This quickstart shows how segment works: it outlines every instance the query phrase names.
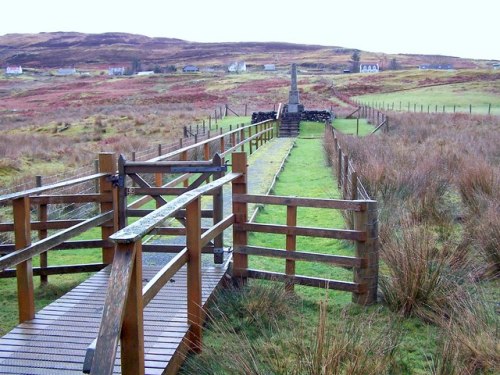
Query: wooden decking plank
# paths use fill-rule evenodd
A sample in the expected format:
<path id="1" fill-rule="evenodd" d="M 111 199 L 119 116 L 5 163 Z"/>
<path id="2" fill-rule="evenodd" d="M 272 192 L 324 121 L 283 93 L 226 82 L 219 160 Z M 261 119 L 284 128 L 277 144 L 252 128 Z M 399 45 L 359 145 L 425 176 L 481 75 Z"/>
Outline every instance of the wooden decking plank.
<path id="1" fill-rule="evenodd" d="M 47 374 L 53 375 L 80 374 L 86 349 L 96 336 L 99 328 L 109 275 L 109 268 L 105 268 L 36 314 L 35 319 L 19 325 L 0 339 L 0 374 L 32 374 L 36 375 Z M 186 269 L 184 266 L 173 278 L 174 282 L 168 282 L 144 310 L 145 357 L 146 374 L 162 374 L 172 357 L 176 352 L 188 329 L 187 320 L 187 290 Z M 212 267 L 203 271 L 202 290 L 202 300 L 204 305 L 223 276 L 226 269 Z M 160 267 L 144 267 L 144 285 L 158 271 Z M 114 366 L 114 373 L 120 374 L 120 350 Z"/>

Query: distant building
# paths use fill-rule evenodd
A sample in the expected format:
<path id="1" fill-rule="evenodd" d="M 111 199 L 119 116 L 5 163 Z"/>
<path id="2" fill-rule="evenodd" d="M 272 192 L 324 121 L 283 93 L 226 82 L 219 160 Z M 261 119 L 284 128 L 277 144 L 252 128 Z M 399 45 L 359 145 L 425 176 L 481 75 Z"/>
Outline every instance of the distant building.
<path id="1" fill-rule="evenodd" d="M 451 64 L 421 64 L 423 65 L 419 65 L 419 69 L 422 70 L 453 70 L 453 65 Z"/>
<path id="2" fill-rule="evenodd" d="M 379 64 L 360 64 L 360 73 L 378 73 L 379 71 Z"/>
<path id="3" fill-rule="evenodd" d="M 57 75 L 62 76 L 66 76 L 73 75 L 77 74 L 77 72 L 75 68 L 61 68 L 57 70 Z"/>
<path id="4" fill-rule="evenodd" d="M 244 72 L 247 70 L 245 62 L 233 62 L 235 63 L 231 63 L 228 67 L 228 72 L 233 72 L 235 73 Z"/>
<path id="5" fill-rule="evenodd" d="M 196 66 L 192 65 L 188 65 L 184 67 L 183 70 L 184 73 L 188 73 L 199 72 L 199 68 Z"/>
<path id="6" fill-rule="evenodd" d="M 264 71 L 275 71 L 276 69 L 276 68 L 275 64 L 264 64 Z"/>
<path id="7" fill-rule="evenodd" d="M 494 63 L 492 66 L 493 69 L 495 70 L 499 70 L 500 68 L 500 63 Z"/>
<path id="8" fill-rule="evenodd" d="M 5 74 L 10 75 L 19 75 L 23 74 L 23 71 L 21 66 L 8 66 L 5 71 Z"/>
<path id="9" fill-rule="evenodd" d="M 108 75 L 113 76 L 121 76 L 125 74 L 125 67 L 109 67 L 108 70 Z"/>
<path id="10" fill-rule="evenodd" d="M 139 71 L 141 72 L 137 72 L 137 76 L 145 76 L 154 75 L 154 71 Z"/>

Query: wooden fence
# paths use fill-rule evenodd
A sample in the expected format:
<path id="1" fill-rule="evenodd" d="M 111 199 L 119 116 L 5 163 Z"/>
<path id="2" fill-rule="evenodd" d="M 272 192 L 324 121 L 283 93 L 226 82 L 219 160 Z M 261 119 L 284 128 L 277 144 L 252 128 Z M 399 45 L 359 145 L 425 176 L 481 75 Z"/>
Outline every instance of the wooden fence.
<path id="1" fill-rule="evenodd" d="M 416 103 L 400 101 L 398 102 L 373 101 L 369 103 L 361 101 L 357 101 L 356 103 L 361 106 L 367 106 L 384 111 L 392 111 L 422 113 L 463 113 L 483 115 L 491 115 L 493 112 L 498 113 L 499 109 L 498 106 L 493 106 L 491 103 L 487 104 L 473 106 L 472 104 L 465 105 L 449 104 L 448 105 L 442 104 Z"/>
<path id="2" fill-rule="evenodd" d="M 360 177 L 352 164 L 346 151 L 343 150 L 341 146 L 336 132 L 332 126 L 326 123 L 325 128 L 325 142 L 328 144 L 333 144 L 333 155 L 331 155 L 331 160 L 337 175 L 337 179 L 338 187 L 344 199 L 355 200 L 361 199 L 365 200 L 369 200 L 371 199 L 366 189 L 362 183 Z"/>
<path id="3" fill-rule="evenodd" d="M 176 192 L 181 193 L 187 188 L 186 179 L 193 173 L 185 173 L 173 180 L 164 182 L 164 173 L 154 173 L 153 181 L 135 180 L 137 187 L 125 182 L 127 188 L 138 195 L 145 194 L 139 189 L 154 186 L 161 189 L 128 205 L 125 214 L 122 196 L 122 214 L 117 211 L 119 198 L 113 186 L 121 183 L 114 178 L 117 168 L 115 154 L 104 153 L 99 155 L 99 173 L 10 194 L 0 195 L 0 207 L 6 216 L 11 205 L 11 222 L 0 222 L 0 234 L 8 238 L 7 243 L 0 244 L 0 278 L 17 277 L 18 293 L 19 317 L 20 322 L 32 319 L 35 313 L 33 276 L 41 276 L 45 282 L 49 275 L 98 271 L 112 262 L 113 246 L 108 237 L 117 230 L 119 223 L 126 224 L 126 217 L 144 215 L 148 213 L 139 209 L 153 199 L 160 205 L 164 203 L 159 196 L 169 189 L 175 188 L 180 184 L 185 185 Z M 275 121 L 266 121 L 261 123 L 251 124 L 150 159 L 149 163 L 178 159 L 182 161 L 197 159 L 210 160 L 210 155 L 219 151 L 222 159 L 231 152 L 244 151 L 246 146 L 251 153 L 277 134 Z M 102 263 L 55 266 L 48 266 L 47 253 L 56 250 L 88 249 L 102 248 Z M 98 213 L 88 218 L 65 220 L 48 219 L 47 213 L 51 205 L 59 205 L 72 206 L 84 203 L 94 203 Z M 60 190 L 89 183 L 97 187 L 97 191 L 84 194 L 78 192 L 69 194 L 59 194 Z M 101 237 L 87 240 L 71 240 L 95 227 L 101 227 Z M 41 258 L 41 266 L 34 268 L 31 260 L 39 254 Z M 31 207 L 35 208 L 35 212 L 31 212 Z"/>

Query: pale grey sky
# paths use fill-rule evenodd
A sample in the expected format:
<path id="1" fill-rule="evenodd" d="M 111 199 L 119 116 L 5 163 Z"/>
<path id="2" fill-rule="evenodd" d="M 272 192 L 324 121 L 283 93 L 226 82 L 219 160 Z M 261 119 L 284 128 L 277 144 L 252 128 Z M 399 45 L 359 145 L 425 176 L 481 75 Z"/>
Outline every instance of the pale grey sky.
<path id="1" fill-rule="evenodd" d="M 111 32 L 126 32 L 158 37 L 169 37 L 201 42 L 248 41 L 276 41 L 349 47 L 376 52 L 438 54 L 472 58 L 500 59 L 499 27 L 500 19 L 500 0 L 459 1 L 455 0 L 419 0 L 415 1 L 395 0 L 316 0 L 294 1 L 251 0 L 247 1 L 215 0 L 185 0 L 181 1 L 155 0 L 134 1 L 126 0 L 89 0 L 78 2 L 63 0 L 24 0 L 19 3 L 20 9 L 14 7 L 10 10 L 2 3 L 0 30 L 0 35 L 11 33 L 31 33 L 55 31 L 72 31 L 92 33 Z"/>

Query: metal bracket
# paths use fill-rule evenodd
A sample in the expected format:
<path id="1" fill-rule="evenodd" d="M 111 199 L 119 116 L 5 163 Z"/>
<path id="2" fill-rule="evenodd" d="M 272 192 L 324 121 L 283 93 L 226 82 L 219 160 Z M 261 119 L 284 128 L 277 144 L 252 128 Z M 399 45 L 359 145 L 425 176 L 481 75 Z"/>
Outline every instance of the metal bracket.
<path id="1" fill-rule="evenodd" d="M 171 172 L 176 173 L 207 173 L 226 172 L 227 170 L 227 166 L 223 165 L 225 166 L 211 166 L 207 167 L 201 166 L 200 167 L 194 166 L 187 166 L 171 167 Z"/>
<path id="2" fill-rule="evenodd" d="M 111 175 L 107 177 L 106 180 L 112 183 L 113 187 L 123 188 L 124 186 L 124 176 L 118 175 Z"/>

